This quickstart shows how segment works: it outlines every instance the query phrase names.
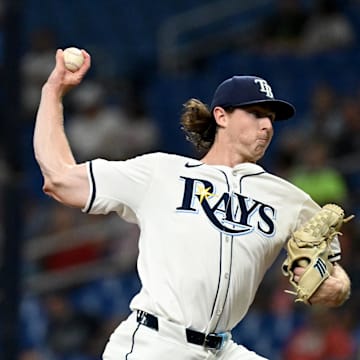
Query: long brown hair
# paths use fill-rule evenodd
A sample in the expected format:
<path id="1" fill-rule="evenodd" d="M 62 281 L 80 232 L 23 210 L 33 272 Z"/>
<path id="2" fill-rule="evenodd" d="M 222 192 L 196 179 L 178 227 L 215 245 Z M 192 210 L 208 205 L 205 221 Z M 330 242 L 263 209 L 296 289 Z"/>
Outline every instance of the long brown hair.
<path id="1" fill-rule="evenodd" d="M 182 130 L 185 132 L 187 140 L 191 142 L 195 146 L 197 150 L 201 151 L 205 151 L 209 150 L 214 141 L 217 127 L 215 120 L 210 111 L 207 105 L 203 103 L 199 100 L 192 98 L 187 101 L 183 106 L 183 110 L 182 114 L 181 119 Z"/>

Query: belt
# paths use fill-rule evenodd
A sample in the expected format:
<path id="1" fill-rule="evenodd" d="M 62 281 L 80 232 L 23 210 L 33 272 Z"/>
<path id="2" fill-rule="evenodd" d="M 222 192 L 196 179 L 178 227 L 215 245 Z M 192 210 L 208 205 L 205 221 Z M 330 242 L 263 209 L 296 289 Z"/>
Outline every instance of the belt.
<path id="1" fill-rule="evenodd" d="M 207 334 L 203 333 L 187 328 L 185 330 L 187 342 L 194 344 L 203 346 L 207 348 L 219 350 L 221 349 L 229 338 L 229 333 L 213 333 Z M 137 310 L 137 321 L 138 323 L 157 331 L 159 330 L 159 322 L 157 317 L 153 315 L 143 311 Z"/>

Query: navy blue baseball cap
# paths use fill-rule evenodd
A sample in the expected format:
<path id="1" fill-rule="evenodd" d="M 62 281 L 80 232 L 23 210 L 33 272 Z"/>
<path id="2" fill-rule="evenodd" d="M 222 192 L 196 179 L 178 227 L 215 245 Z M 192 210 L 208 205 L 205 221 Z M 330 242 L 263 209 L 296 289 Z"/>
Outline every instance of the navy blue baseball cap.
<path id="1" fill-rule="evenodd" d="M 291 104 L 283 100 L 275 99 L 272 89 L 266 80 L 255 76 L 233 76 L 220 84 L 215 91 L 210 107 L 211 113 L 217 105 L 224 108 L 229 107 L 242 107 L 247 105 L 260 104 L 266 104 L 271 110 L 275 112 L 275 120 L 286 120 L 295 115 L 295 107 Z"/>

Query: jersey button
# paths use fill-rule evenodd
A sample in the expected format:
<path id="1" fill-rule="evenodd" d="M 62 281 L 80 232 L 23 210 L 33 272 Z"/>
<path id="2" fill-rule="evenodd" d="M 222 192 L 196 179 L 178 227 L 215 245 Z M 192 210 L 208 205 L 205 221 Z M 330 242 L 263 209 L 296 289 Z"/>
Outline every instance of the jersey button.
<path id="1" fill-rule="evenodd" d="M 229 273 L 228 272 L 224 274 L 225 279 L 228 279 L 229 277 Z"/>

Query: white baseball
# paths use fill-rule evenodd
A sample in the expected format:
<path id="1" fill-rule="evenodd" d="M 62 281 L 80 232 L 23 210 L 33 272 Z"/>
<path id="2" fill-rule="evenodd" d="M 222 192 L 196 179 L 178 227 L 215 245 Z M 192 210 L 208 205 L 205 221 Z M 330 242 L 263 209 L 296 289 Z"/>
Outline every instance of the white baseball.
<path id="1" fill-rule="evenodd" d="M 64 55 L 64 59 L 65 67 L 69 70 L 73 72 L 74 72 L 80 69 L 84 62 L 84 57 L 80 49 L 79 49 L 75 47 L 70 47 L 65 49 L 63 55 Z"/>

